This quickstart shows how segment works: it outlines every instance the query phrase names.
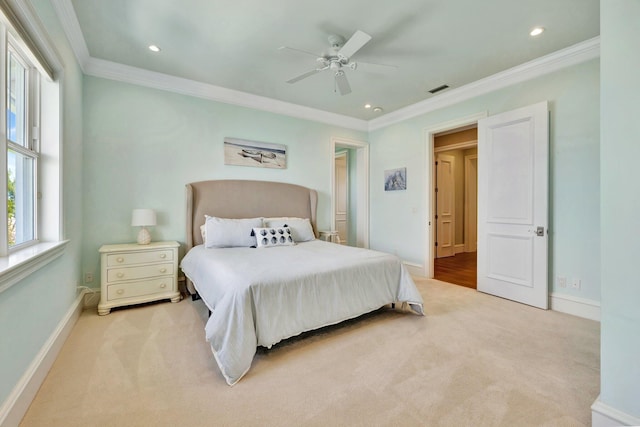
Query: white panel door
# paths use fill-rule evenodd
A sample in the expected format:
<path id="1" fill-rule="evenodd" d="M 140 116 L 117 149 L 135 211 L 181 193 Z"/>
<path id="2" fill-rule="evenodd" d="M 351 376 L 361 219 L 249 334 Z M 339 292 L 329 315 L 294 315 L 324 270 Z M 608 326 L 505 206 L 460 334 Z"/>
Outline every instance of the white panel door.
<path id="1" fill-rule="evenodd" d="M 546 101 L 531 106 L 482 119 L 478 123 L 478 249 L 477 255 L 478 283 L 477 290 L 544 309 L 548 308 L 547 248 L 548 244 L 548 111 Z"/>
<path id="2" fill-rule="evenodd" d="M 455 178 L 454 174 L 455 160 L 454 156 L 442 154 L 438 154 L 436 158 L 436 204 L 437 208 L 436 213 L 436 222 L 437 226 L 436 235 L 436 258 L 455 256 L 454 248 L 455 238 Z"/>

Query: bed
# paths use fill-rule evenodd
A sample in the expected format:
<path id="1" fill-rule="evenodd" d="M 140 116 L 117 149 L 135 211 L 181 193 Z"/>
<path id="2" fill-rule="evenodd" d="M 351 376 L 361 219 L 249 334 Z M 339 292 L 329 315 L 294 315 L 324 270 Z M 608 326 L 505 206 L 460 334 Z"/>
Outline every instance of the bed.
<path id="1" fill-rule="evenodd" d="M 365 314 L 385 306 L 398 304 L 419 315 L 423 315 L 423 300 L 409 274 L 396 256 L 376 251 L 340 245 L 315 239 L 318 234 L 316 222 L 317 191 L 297 185 L 264 181 L 216 180 L 186 184 L 187 217 L 186 255 L 181 262 L 189 292 L 199 296 L 211 312 L 205 327 L 205 334 L 217 363 L 227 383 L 233 386 L 248 372 L 258 346 L 270 348 L 281 340 Z M 214 239 L 223 234 L 220 227 L 240 224 L 244 228 L 258 219 L 267 227 L 252 227 L 254 244 L 229 247 L 208 247 Z M 266 231 L 291 232 L 294 242 L 286 243 L 284 238 L 270 247 L 260 247 L 261 234 Z M 263 244 L 270 245 L 266 234 Z"/>

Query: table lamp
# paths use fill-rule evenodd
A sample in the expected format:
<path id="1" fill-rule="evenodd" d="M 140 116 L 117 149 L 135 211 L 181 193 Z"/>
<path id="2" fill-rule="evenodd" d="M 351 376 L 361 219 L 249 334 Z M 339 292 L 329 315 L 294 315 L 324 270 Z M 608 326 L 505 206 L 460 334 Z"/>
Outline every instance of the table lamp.
<path id="1" fill-rule="evenodd" d="M 145 245 L 151 243 L 151 236 L 149 232 L 146 228 L 148 226 L 156 226 L 156 214 L 154 210 L 150 209 L 133 209 L 132 217 L 131 226 L 140 226 L 142 227 L 138 234 L 137 239 L 137 243 L 140 245 Z"/>

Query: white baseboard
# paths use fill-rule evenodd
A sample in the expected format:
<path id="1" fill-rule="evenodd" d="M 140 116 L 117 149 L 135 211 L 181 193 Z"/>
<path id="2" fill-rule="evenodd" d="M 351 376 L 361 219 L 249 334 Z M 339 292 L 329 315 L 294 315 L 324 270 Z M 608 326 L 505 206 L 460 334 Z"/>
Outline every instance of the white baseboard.
<path id="1" fill-rule="evenodd" d="M 425 267 L 422 265 L 402 261 L 403 265 L 404 265 L 411 276 L 423 277 L 427 277 L 427 272 L 425 271 Z"/>
<path id="2" fill-rule="evenodd" d="M 592 427 L 607 427 L 630 426 L 640 426 L 640 418 L 627 414 L 612 407 L 600 401 L 600 395 L 598 397 L 591 407 L 592 411 Z"/>
<path id="3" fill-rule="evenodd" d="M 465 245 L 463 244 L 457 244 L 455 245 L 454 246 L 454 254 L 462 253 L 465 252 Z"/>
<path id="4" fill-rule="evenodd" d="M 600 321 L 601 313 L 600 303 L 596 301 L 563 294 L 551 293 L 550 298 L 550 304 L 552 310 L 561 312 L 597 321 Z"/>
<path id="5" fill-rule="evenodd" d="M 83 303 L 86 291 L 83 290 L 76 299 L 31 363 L 12 391 L 0 407 L 0 427 L 7 427 L 18 426 L 21 421 L 54 362 L 59 352 L 83 310 Z"/>

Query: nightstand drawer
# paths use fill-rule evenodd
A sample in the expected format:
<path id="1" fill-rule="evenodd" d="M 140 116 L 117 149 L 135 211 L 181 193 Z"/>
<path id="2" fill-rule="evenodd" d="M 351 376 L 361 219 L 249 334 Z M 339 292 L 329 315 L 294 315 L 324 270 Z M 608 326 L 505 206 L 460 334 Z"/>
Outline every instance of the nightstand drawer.
<path id="1" fill-rule="evenodd" d="M 174 263 L 164 263 L 162 264 L 158 264 L 135 267 L 111 268 L 107 270 L 107 282 L 109 283 L 132 280 L 148 278 L 157 276 L 170 275 L 170 276 L 174 274 Z"/>
<path id="2" fill-rule="evenodd" d="M 171 277 L 161 278 L 137 282 L 122 284 L 109 285 L 107 288 L 107 297 L 108 301 L 134 297 L 135 297 L 173 291 L 173 280 Z"/>
<path id="3" fill-rule="evenodd" d="M 174 251 L 170 250 L 157 250 L 155 251 L 150 251 L 126 253 L 114 254 L 107 255 L 107 267 L 110 267 L 122 265 L 130 265 L 166 261 L 172 261 Z"/>

